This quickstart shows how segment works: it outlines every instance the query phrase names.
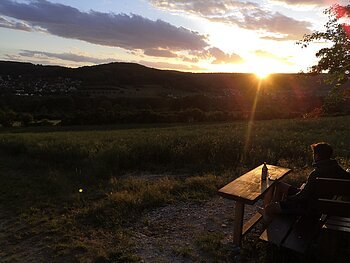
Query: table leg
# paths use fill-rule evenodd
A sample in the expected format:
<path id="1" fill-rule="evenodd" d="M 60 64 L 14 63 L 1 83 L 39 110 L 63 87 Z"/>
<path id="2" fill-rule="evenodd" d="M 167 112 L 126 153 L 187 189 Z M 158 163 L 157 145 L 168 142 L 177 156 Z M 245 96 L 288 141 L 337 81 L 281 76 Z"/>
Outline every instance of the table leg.
<path id="1" fill-rule="evenodd" d="M 234 228 L 233 239 L 233 243 L 238 246 L 240 246 L 241 239 L 242 235 L 243 222 L 244 210 L 244 203 L 237 201 L 235 203 Z"/>

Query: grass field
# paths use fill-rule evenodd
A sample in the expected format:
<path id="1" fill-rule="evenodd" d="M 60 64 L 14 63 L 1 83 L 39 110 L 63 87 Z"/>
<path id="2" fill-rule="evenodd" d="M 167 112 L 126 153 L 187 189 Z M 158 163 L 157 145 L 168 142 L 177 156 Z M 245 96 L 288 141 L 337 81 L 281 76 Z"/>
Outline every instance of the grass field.
<path id="1" fill-rule="evenodd" d="M 85 261 L 82 259 L 126 261 L 138 260 L 132 250 L 125 227 L 138 219 L 142 211 L 170 203 L 189 200 L 202 200 L 215 195 L 218 188 L 242 173 L 264 162 L 293 168 L 295 172 L 291 179 L 292 184 L 304 180 L 310 170 L 311 158 L 309 144 L 320 141 L 326 141 L 334 146 L 337 158 L 343 166 L 350 167 L 350 116 L 316 119 L 277 120 L 256 122 L 252 125 L 250 138 L 247 139 L 248 122 L 190 125 L 130 126 L 71 128 L 34 128 L 1 130 L 0 135 L 0 149 L 1 159 L 0 172 L 1 190 L 0 194 L 1 208 L 27 227 L 26 235 L 38 235 L 40 248 L 48 255 L 54 255 L 59 260 L 70 260 Z M 25 236 L 11 236 L 14 243 L 21 241 Z M 10 263 L 12 258 L 6 258 Z"/>

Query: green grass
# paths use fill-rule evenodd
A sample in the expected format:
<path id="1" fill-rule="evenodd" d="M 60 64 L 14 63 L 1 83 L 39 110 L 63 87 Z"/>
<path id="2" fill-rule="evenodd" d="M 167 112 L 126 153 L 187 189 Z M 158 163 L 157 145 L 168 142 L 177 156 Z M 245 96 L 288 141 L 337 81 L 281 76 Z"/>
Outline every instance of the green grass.
<path id="1" fill-rule="evenodd" d="M 65 169 L 77 169 L 93 171 L 95 177 L 99 170 L 101 176 L 120 175 L 127 171 L 171 171 L 182 170 L 203 172 L 217 170 L 234 169 L 238 166 L 253 166 L 262 162 L 276 163 L 283 158 L 295 164 L 304 165 L 310 161 L 309 144 L 319 141 L 327 141 L 335 146 L 338 156 L 348 159 L 350 139 L 349 117 L 340 117 L 309 120 L 280 120 L 256 122 L 252 128 L 251 139 L 248 145 L 246 155 L 244 155 L 247 127 L 247 123 L 196 125 L 177 126 L 150 128 L 134 128 L 118 130 L 97 131 L 91 130 L 58 132 L 52 131 L 37 133 L 32 132 L 14 133 L 9 132 L 0 134 L 0 148 L 3 153 L 15 157 L 20 156 L 47 163 L 51 167 L 61 167 Z"/>
<path id="2" fill-rule="evenodd" d="M 2 190 L 0 194 L 1 207 L 19 218 L 23 224 L 29 225 L 30 231 L 42 235 L 46 249 L 61 259 L 73 260 L 92 259 L 137 261 L 128 238 L 129 234 L 124 227 L 136 221 L 145 210 L 171 203 L 187 200 L 203 200 L 216 194 L 218 188 L 248 170 L 265 161 L 294 169 L 290 182 L 297 184 L 304 180 L 311 169 L 311 157 L 309 145 L 319 141 L 327 141 L 333 145 L 339 161 L 345 166 L 350 167 L 350 116 L 332 118 L 261 121 L 253 123 L 250 141 L 246 146 L 246 136 L 248 124 L 243 122 L 216 124 L 193 125 L 149 126 L 88 127 L 68 130 L 52 127 L 45 129 L 41 127 L 26 129 L 8 129 L 0 132 L 0 155 L 2 159 L 0 167 L 0 178 Z M 164 174 L 164 176 L 135 176 L 138 174 Z M 12 237 L 18 241 L 25 237 Z M 187 250 L 179 254 L 191 254 Z M 204 240 L 201 244 L 206 249 Z"/>

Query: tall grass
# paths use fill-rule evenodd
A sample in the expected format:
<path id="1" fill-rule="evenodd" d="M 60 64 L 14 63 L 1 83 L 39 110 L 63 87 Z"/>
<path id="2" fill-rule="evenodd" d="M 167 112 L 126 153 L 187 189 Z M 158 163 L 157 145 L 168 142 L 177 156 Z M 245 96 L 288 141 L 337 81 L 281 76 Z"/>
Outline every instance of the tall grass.
<path id="1" fill-rule="evenodd" d="M 327 141 L 334 145 L 338 156 L 345 159 L 349 159 L 350 133 L 349 117 L 341 117 L 310 120 L 282 120 L 255 122 L 252 128 L 251 136 L 247 151 L 244 156 L 247 127 L 247 123 L 243 123 L 203 125 L 194 125 L 159 128 L 140 128 L 106 131 L 93 131 L 30 133 L 0 133 L 0 150 L 9 156 L 25 158 L 29 161 L 39 161 L 52 167 L 60 167 L 64 169 L 83 169 L 94 172 L 100 176 L 116 176 L 128 171 L 185 171 L 215 171 L 235 168 L 239 166 L 253 166 L 265 161 L 276 164 L 280 159 L 287 159 L 291 165 L 304 165 L 311 160 L 309 145 L 318 141 Z"/>

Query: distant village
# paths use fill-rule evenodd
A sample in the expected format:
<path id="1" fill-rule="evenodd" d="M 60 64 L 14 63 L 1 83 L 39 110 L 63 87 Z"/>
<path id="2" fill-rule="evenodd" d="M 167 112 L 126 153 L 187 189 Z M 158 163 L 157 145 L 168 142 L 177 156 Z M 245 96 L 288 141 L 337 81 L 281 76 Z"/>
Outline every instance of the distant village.
<path id="1" fill-rule="evenodd" d="M 77 93 L 80 86 L 82 82 L 78 80 L 74 80 L 67 78 L 58 77 L 54 79 L 50 80 L 40 79 L 42 78 L 34 79 L 30 79 L 22 77 L 22 75 L 15 76 L 5 75 L 6 76 L 0 75 L 0 94 L 4 95 L 31 96 L 37 96 L 60 95 L 65 95 Z"/>
<path id="2" fill-rule="evenodd" d="M 189 96 L 194 94 L 184 92 L 180 92 L 173 90 L 169 90 L 158 85 L 141 85 L 142 89 L 134 87 L 100 86 L 84 86 L 82 81 L 69 78 L 57 77 L 53 79 L 33 78 L 24 77 L 21 75 L 14 76 L 8 75 L 0 75 L 0 95 L 33 96 L 56 96 L 79 95 L 89 97 L 107 97 L 111 98 L 120 97 L 124 97 L 129 95 L 134 96 L 137 94 L 142 97 L 148 97 L 151 95 L 176 99 L 176 98 Z M 284 97 L 287 96 L 310 97 L 314 96 L 319 97 L 325 97 L 329 91 L 329 88 L 323 88 L 316 91 L 311 87 L 307 88 L 303 87 L 296 95 L 294 89 L 265 89 L 264 94 L 272 98 Z M 243 96 L 242 91 L 238 89 L 221 88 L 219 93 L 209 95 L 214 98 Z M 142 94 L 147 90 L 153 89 L 153 92 L 146 94 Z"/>

